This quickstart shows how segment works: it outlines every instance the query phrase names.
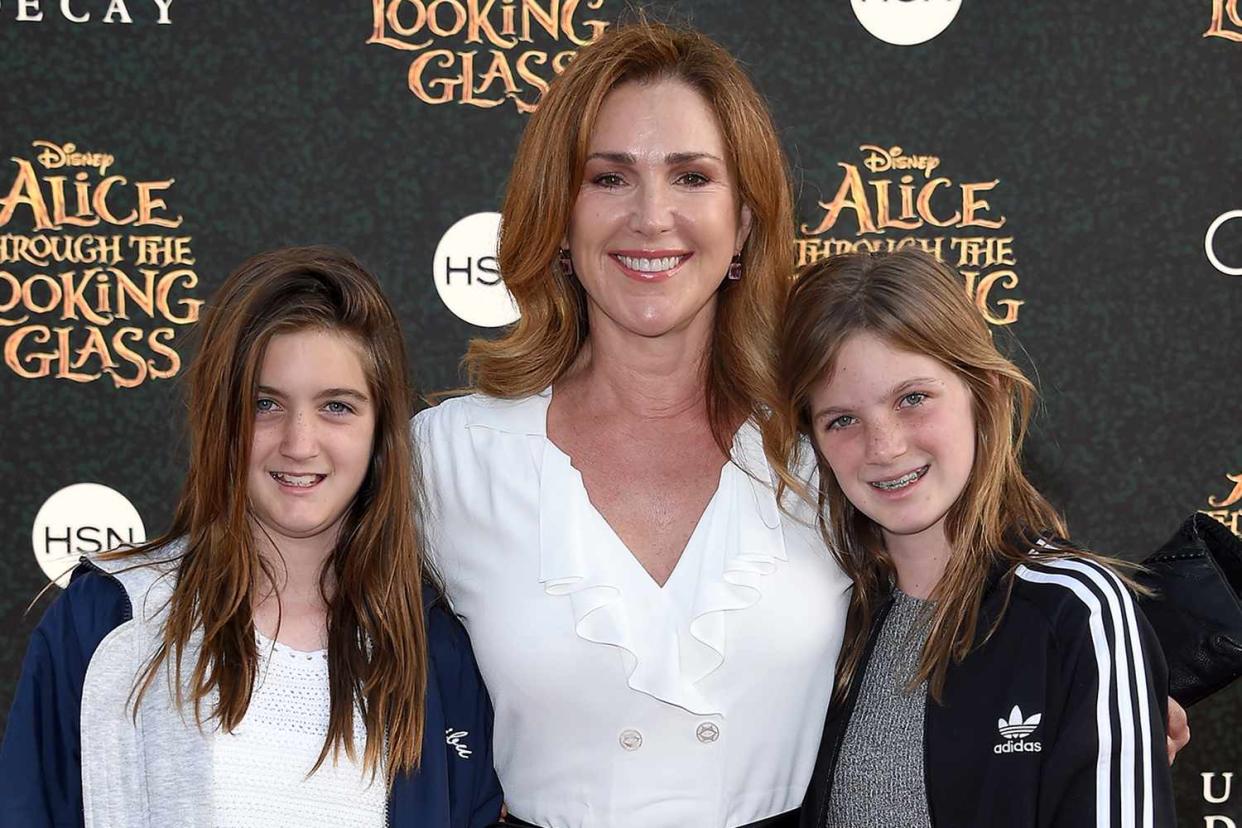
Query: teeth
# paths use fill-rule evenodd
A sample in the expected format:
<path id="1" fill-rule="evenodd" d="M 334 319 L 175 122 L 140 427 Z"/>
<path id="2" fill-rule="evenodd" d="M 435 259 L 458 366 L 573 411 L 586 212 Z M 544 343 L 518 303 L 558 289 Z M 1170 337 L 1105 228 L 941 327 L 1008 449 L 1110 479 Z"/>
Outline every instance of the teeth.
<path id="1" fill-rule="evenodd" d="M 270 472 L 271 476 L 279 482 L 292 486 L 308 488 L 317 482 L 323 475 L 309 474 L 295 475 L 277 472 Z"/>
<path id="2" fill-rule="evenodd" d="M 893 490 L 903 488 L 909 485 L 919 479 L 925 471 L 927 467 L 923 467 L 893 480 L 873 482 L 871 485 L 884 490 Z"/>
<path id="3" fill-rule="evenodd" d="M 618 259 L 629 269 L 642 272 L 661 272 L 673 269 L 685 258 L 681 256 L 654 258 L 642 258 L 619 255 Z"/>

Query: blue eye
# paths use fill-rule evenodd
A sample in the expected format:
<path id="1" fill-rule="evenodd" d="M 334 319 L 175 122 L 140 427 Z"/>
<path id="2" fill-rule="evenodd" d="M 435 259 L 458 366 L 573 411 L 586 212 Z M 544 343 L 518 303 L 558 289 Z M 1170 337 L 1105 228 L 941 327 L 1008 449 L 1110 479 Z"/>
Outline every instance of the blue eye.
<path id="1" fill-rule="evenodd" d="M 326 403 L 325 406 L 329 413 L 336 415 L 341 415 L 351 413 L 355 410 L 347 404 L 340 401 L 333 400 Z"/>
<path id="2" fill-rule="evenodd" d="M 912 392 L 901 397 L 901 405 L 907 407 L 912 407 L 920 405 L 928 398 L 928 394 L 921 392 Z"/>
<path id="3" fill-rule="evenodd" d="M 268 413 L 276 410 L 277 406 L 276 402 L 269 398 L 259 398 L 255 404 L 255 410 L 259 413 Z"/>
<path id="4" fill-rule="evenodd" d="M 828 422 L 826 429 L 829 430 L 839 430 L 851 424 L 856 420 L 852 415 L 841 415 Z"/>

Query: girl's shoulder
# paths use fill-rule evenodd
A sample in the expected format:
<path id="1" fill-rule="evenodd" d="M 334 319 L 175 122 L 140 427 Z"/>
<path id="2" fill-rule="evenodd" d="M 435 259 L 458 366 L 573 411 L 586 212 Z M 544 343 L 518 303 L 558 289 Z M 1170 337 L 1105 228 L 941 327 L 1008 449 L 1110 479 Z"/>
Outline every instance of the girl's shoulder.
<path id="1" fill-rule="evenodd" d="M 178 538 L 165 543 L 142 547 L 120 557 L 111 554 L 90 556 L 81 566 L 93 569 L 103 577 L 110 579 L 123 590 L 132 610 L 132 616 L 143 622 L 159 620 L 166 609 L 176 584 L 180 563 L 186 551 L 186 538 Z"/>
<path id="2" fill-rule="evenodd" d="M 88 659 L 98 645 L 113 629 L 134 618 L 136 609 L 145 609 L 148 616 L 171 589 L 171 582 L 175 582 L 176 569 L 183 547 L 180 541 L 144 549 L 123 557 L 96 555 L 84 557 L 73 571 L 70 581 L 48 608 L 35 631 L 35 636 L 63 646 L 73 643 Z M 161 593 L 156 601 L 149 600 L 155 592 Z"/>
<path id="3" fill-rule="evenodd" d="M 1125 582 L 1114 569 L 1094 556 L 1085 554 L 1068 546 L 1058 546 L 1055 552 L 1035 552 L 1026 560 L 1012 568 L 1011 609 L 1025 609 L 1042 617 L 1054 635 L 1077 639 L 1095 623 L 1106 622 L 1110 627 L 1115 623 L 1129 626 L 1137 613 L 1134 597 Z"/>
<path id="4" fill-rule="evenodd" d="M 69 584 L 50 605 L 34 631 L 34 637 L 47 645 L 49 654 L 54 658 L 71 657 L 86 665 L 104 638 L 132 616 L 132 605 L 126 591 L 119 581 L 90 562 L 84 562 L 74 570 Z"/>

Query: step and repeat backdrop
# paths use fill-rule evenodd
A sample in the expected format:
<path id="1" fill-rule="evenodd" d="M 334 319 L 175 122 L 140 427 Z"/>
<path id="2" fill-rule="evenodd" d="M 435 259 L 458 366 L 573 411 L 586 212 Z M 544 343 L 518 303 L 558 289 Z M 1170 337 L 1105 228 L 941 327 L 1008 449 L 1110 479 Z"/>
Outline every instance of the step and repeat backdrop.
<path id="1" fill-rule="evenodd" d="M 519 133 L 550 82 L 584 46 L 634 10 L 623 0 L 212 0 L 0 0 L 0 429 L 0 716 L 6 715 L 29 633 L 56 588 L 38 598 L 48 580 L 61 580 L 78 555 L 163 531 L 183 476 L 179 384 L 202 305 L 232 268 L 253 252 L 289 244 L 330 243 L 349 248 L 378 275 L 398 309 L 423 392 L 458 386 L 464 345 L 517 317 L 494 260 L 499 205 Z M 1028 458 L 1039 484 L 1066 513 L 1076 536 L 1108 553 L 1136 560 L 1154 549 L 1197 509 L 1242 534 L 1242 416 L 1238 379 L 1242 357 L 1242 13 L 1238 0 L 1040 4 L 1011 0 L 690 0 L 646 6 L 657 17 L 690 23 L 722 42 L 745 65 L 770 103 L 792 165 L 798 213 L 797 255 L 802 262 L 844 251 L 923 246 L 962 271 L 964 288 L 1045 395 Z M 1233 687 L 1191 710 L 1193 740 L 1174 767 L 1182 824 L 1214 828 L 1241 826 L 1242 687 Z"/>

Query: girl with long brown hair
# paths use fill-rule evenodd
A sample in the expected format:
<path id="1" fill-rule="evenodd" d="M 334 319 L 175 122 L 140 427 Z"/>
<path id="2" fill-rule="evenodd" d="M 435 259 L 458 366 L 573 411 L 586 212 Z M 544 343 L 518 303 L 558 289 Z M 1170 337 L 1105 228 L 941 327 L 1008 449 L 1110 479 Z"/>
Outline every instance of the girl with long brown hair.
<path id="1" fill-rule="evenodd" d="M 418 480 L 407 427 L 412 399 L 400 326 L 375 280 L 351 256 L 326 248 L 283 249 L 254 257 L 229 276 L 210 304 L 199 331 L 201 345 L 187 373 L 190 469 L 169 532 L 147 544 L 84 561 L 34 632 L 0 756 L 5 824 L 184 825 L 484 825 L 498 817 L 501 796 L 491 762 L 491 710 L 463 630 L 444 608 L 426 571 L 415 505 Z"/>
<path id="2" fill-rule="evenodd" d="M 1172 797 L 1165 751 L 1167 675 L 1159 646 L 1115 564 L 1071 544 L 1061 517 L 1023 474 L 1019 457 L 1035 393 L 1031 382 L 996 347 L 987 326 L 967 298 L 957 274 L 928 254 L 911 249 L 888 255 L 849 255 L 813 264 L 801 272 L 790 297 L 780 337 L 781 405 L 767 424 L 768 448 L 779 459 L 812 449 L 814 471 L 809 490 L 794 464 L 777 463 L 783 483 L 817 502 L 822 536 L 854 583 L 833 700 L 802 817 L 804 826 L 1111 826 L 1173 826 Z"/>

